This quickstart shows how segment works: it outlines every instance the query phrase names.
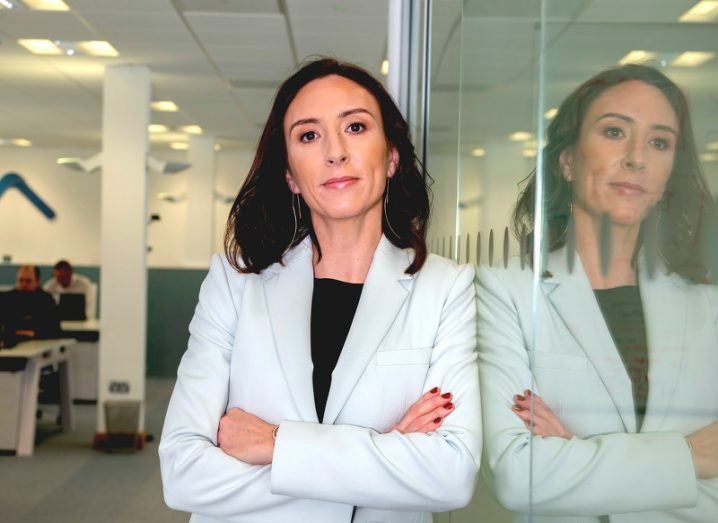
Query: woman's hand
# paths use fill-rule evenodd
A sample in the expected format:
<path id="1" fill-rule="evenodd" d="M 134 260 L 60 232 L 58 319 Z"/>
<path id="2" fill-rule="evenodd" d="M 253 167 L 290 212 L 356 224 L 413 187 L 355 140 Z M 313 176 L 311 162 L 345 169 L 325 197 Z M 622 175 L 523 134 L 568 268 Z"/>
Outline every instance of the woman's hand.
<path id="1" fill-rule="evenodd" d="M 715 422 L 700 429 L 686 437 L 692 449 L 692 455 L 697 477 L 700 479 L 710 479 L 718 476 L 718 422 Z"/>
<path id="2" fill-rule="evenodd" d="M 268 423 L 261 419 L 238 408 L 232 408 L 220 419 L 218 434 L 218 443 L 220 448 L 229 455 L 246 463 L 256 465 L 265 465 L 272 463 L 274 448 L 274 437 L 272 433 L 276 426 Z"/>
<path id="3" fill-rule="evenodd" d="M 438 387 L 434 387 L 417 400 L 408 410 L 402 419 L 390 429 L 390 431 L 397 430 L 402 433 L 419 432 L 427 433 L 436 430 L 441 424 L 444 418 L 450 414 L 454 409 L 454 405 L 451 400 L 453 395 L 448 392 L 442 394 Z"/>
<path id="4" fill-rule="evenodd" d="M 533 396 L 533 434 L 545 437 L 549 436 L 560 437 L 566 439 L 570 439 L 574 436 L 566 430 L 559 421 L 553 412 L 543 401 L 539 396 L 535 395 L 529 390 L 525 390 L 523 395 L 518 395 L 514 396 L 515 403 L 511 410 L 523 421 L 527 428 L 531 429 L 531 399 Z"/>

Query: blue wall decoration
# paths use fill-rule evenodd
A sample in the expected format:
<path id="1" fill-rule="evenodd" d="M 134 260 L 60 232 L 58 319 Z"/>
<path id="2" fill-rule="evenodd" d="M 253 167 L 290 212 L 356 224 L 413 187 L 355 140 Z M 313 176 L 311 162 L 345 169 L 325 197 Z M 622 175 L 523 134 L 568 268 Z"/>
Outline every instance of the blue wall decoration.
<path id="1" fill-rule="evenodd" d="M 12 172 L 7 172 L 0 180 L 0 199 L 6 191 L 11 188 L 18 189 L 47 219 L 51 220 L 55 219 L 56 215 L 55 211 L 42 199 L 34 192 L 20 175 Z"/>

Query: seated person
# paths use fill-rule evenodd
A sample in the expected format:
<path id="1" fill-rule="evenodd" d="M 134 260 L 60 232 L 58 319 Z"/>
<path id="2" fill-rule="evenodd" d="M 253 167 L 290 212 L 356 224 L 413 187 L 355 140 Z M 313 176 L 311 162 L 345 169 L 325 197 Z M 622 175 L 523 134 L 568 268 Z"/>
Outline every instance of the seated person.
<path id="1" fill-rule="evenodd" d="M 18 341 L 59 337 L 61 333 L 57 307 L 51 295 L 40 288 L 40 271 L 35 265 L 26 265 L 18 268 L 16 279 L 16 286 L 13 290 L 3 293 L 2 322 L 5 326 L 5 337 L 14 341 Z"/>
<path id="2" fill-rule="evenodd" d="M 81 294 L 85 296 L 85 318 L 92 319 L 95 317 L 95 292 L 91 280 L 84 276 L 78 274 L 74 274 L 72 265 L 67 260 L 60 260 L 54 265 L 53 272 L 53 278 L 49 280 L 43 285 L 43 289 L 52 295 L 56 303 L 60 303 L 60 295 L 65 294 Z"/>

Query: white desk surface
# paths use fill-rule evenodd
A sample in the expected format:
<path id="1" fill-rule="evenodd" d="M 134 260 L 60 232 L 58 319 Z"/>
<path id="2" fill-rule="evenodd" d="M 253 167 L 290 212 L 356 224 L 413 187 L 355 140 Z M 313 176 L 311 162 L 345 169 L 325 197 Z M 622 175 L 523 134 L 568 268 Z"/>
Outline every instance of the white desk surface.
<path id="1" fill-rule="evenodd" d="M 100 331 L 100 319 L 87 319 L 89 320 L 77 321 L 61 321 L 61 329 L 64 331 L 73 331 L 77 332 L 92 331 Z"/>
<path id="2" fill-rule="evenodd" d="M 15 358 L 19 357 L 32 358 L 38 356 L 44 352 L 58 349 L 61 347 L 68 347 L 76 344 L 77 340 L 70 338 L 63 338 L 61 339 L 33 340 L 22 342 L 12 349 L 6 349 L 0 350 L 0 357 L 10 357 Z"/>

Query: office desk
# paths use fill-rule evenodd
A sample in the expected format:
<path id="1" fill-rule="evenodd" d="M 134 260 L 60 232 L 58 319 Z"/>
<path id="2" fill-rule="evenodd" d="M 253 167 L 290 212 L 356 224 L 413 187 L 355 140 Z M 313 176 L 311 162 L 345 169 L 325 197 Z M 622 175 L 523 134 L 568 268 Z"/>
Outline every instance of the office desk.
<path id="1" fill-rule="evenodd" d="M 68 348 L 76 343 L 76 339 L 35 340 L 21 343 L 14 348 L 0 350 L 0 356 L 4 361 L 3 368 L 14 367 L 14 370 L 0 371 L 0 391 L 0 447 L 4 450 L 15 450 L 18 456 L 29 456 L 33 455 L 39 379 L 41 367 L 57 363 L 60 381 L 60 405 L 63 428 L 71 430 L 74 428 L 74 413 L 72 405 L 71 379 Z"/>
<path id="2" fill-rule="evenodd" d="M 61 321 L 61 328 L 65 337 L 77 339 L 78 343 L 71 347 L 72 384 L 73 398 L 77 403 L 92 403 L 97 401 L 98 390 L 98 366 L 99 362 L 98 353 L 98 342 L 100 334 L 100 321 L 96 319 L 80 321 Z"/>

